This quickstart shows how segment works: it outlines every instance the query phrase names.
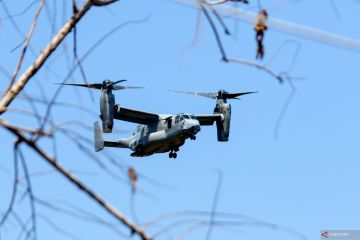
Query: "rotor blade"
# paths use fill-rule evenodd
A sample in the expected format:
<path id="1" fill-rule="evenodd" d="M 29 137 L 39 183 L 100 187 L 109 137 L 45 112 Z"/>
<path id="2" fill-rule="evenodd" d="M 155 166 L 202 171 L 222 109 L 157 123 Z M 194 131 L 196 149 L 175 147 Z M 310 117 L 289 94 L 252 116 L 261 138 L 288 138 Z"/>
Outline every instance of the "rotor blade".
<path id="1" fill-rule="evenodd" d="M 118 80 L 114 82 L 110 82 L 112 83 L 108 86 L 113 86 L 121 82 L 124 82 L 128 80 Z"/>
<path id="2" fill-rule="evenodd" d="M 142 89 L 143 87 L 126 86 L 125 86 L 116 85 L 112 86 L 113 90 L 117 90 L 130 89 Z"/>
<path id="3" fill-rule="evenodd" d="M 76 86 L 89 88 L 100 89 L 102 88 L 102 84 L 98 83 L 89 84 L 85 84 L 69 83 L 52 83 L 55 84 L 63 85 Z"/>
<path id="4" fill-rule="evenodd" d="M 256 92 L 242 92 L 238 93 L 224 93 L 223 96 L 228 99 L 237 99 L 238 96 L 241 96 L 254 93 L 258 93 Z"/>
<path id="5" fill-rule="evenodd" d="M 217 93 L 200 93 L 187 91 L 173 90 L 168 90 L 171 92 L 179 93 L 183 93 L 191 95 L 194 95 L 201 96 L 213 99 L 216 99 L 217 97 Z"/>

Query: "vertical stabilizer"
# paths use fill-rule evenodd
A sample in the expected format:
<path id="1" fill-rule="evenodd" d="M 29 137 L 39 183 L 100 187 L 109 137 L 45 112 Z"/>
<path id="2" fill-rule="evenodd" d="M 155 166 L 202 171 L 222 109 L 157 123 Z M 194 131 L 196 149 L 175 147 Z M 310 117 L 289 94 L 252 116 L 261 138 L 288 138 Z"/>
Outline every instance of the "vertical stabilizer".
<path id="1" fill-rule="evenodd" d="M 95 150 L 96 152 L 101 151 L 104 147 L 104 142 L 102 130 L 98 121 L 94 123 L 94 144 Z"/>

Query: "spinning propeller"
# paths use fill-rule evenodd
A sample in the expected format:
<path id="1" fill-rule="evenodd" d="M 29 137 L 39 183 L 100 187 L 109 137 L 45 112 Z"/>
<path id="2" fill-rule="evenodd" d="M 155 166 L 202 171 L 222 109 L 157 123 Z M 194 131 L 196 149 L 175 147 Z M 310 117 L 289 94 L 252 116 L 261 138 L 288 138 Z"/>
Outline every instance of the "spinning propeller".
<path id="1" fill-rule="evenodd" d="M 117 85 L 116 84 L 123 82 L 128 80 L 122 80 L 112 81 L 107 79 L 100 83 L 87 83 L 83 84 L 75 83 L 56 83 L 56 84 L 73 86 L 97 89 L 101 90 L 100 101 L 100 118 L 102 122 L 102 131 L 105 133 L 111 133 L 112 131 L 114 121 L 115 97 L 111 90 L 135 89 L 143 87 L 137 87 Z M 101 130 L 97 123 L 95 123 L 95 133 Z M 101 149 L 101 145 L 96 144 L 96 149 Z"/>
<path id="2" fill-rule="evenodd" d="M 187 91 L 171 90 L 170 91 L 170 92 L 181 93 L 183 93 L 191 95 L 196 95 L 205 97 L 213 99 L 224 99 L 222 100 L 231 99 L 240 99 L 237 97 L 244 95 L 255 93 L 258 93 L 256 92 L 244 92 L 234 93 L 230 93 L 224 90 L 220 90 L 216 93 L 200 93 Z"/>
<path id="3" fill-rule="evenodd" d="M 102 89 L 115 90 L 132 89 L 136 89 L 141 88 L 143 87 L 124 86 L 120 85 L 116 85 L 116 84 L 127 81 L 128 80 L 122 80 L 114 81 L 114 82 L 108 79 L 107 79 L 102 82 L 104 83 L 88 83 L 84 84 L 72 83 L 54 83 L 57 84 L 63 85 L 76 86 L 90 88 L 102 90 Z"/>

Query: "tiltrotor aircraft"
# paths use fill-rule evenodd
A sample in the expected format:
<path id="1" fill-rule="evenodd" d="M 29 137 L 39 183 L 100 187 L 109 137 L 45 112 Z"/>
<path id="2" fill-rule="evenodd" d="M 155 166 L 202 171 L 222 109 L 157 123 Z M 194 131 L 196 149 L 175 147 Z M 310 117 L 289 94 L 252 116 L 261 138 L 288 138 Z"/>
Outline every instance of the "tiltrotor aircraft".
<path id="1" fill-rule="evenodd" d="M 178 91 L 173 92 L 177 92 L 202 96 L 214 99 L 216 99 L 216 105 L 213 114 L 205 114 L 197 115 L 184 113 L 174 114 L 161 114 L 153 113 L 122 107 L 118 104 L 115 104 L 115 98 L 112 92 L 114 90 L 119 90 L 139 87 L 130 87 L 115 85 L 126 80 L 121 80 L 113 82 L 106 79 L 103 83 L 89 84 L 63 83 L 63 85 L 79 86 L 83 87 L 99 89 L 102 91 L 100 98 L 100 118 L 102 122 L 102 130 L 98 122 L 94 123 L 94 138 L 95 151 L 100 151 L 105 147 L 128 148 L 132 150 L 131 156 L 136 157 L 142 157 L 151 155 L 155 153 L 160 153 L 169 152 L 169 158 L 176 158 L 179 147 L 183 145 L 188 137 L 192 140 L 196 140 L 196 134 L 201 130 L 200 125 L 207 126 L 212 125 L 216 121 L 218 141 L 224 142 L 228 141 L 230 129 L 231 111 L 231 105 L 227 103 L 227 99 L 236 99 L 240 96 L 253 93 L 249 92 L 229 93 L 223 90 L 218 91 L 218 93 L 201 93 Z M 137 132 L 130 137 L 121 139 L 115 142 L 103 140 L 103 133 L 111 133 L 114 119 L 135 123 L 139 124 L 137 128 Z"/>

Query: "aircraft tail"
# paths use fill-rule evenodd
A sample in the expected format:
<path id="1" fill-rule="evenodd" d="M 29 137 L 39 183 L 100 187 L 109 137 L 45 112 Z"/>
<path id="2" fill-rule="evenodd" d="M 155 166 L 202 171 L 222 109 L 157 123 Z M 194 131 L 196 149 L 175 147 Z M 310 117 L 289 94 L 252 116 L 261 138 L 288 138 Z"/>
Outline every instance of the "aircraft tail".
<path id="1" fill-rule="evenodd" d="M 104 147 L 104 142 L 102 130 L 98 121 L 94 123 L 94 144 L 95 150 L 96 152 L 101 151 Z"/>

